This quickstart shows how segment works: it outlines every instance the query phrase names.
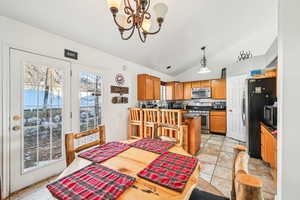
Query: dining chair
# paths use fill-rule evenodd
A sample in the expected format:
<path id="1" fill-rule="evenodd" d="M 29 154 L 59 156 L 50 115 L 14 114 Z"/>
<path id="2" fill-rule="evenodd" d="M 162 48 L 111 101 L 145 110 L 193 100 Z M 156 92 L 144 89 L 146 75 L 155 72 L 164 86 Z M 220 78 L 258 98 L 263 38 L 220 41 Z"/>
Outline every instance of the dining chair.
<path id="1" fill-rule="evenodd" d="M 105 126 L 103 125 L 96 128 L 88 131 L 77 133 L 69 133 L 65 135 L 65 144 L 66 158 L 66 162 L 67 166 L 69 166 L 75 158 L 77 156 L 75 154 L 86 149 L 90 148 L 94 146 L 100 145 L 105 143 L 106 139 L 105 132 Z M 90 136 L 98 133 L 98 134 L 99 137 L 95 140 L 76 147 L 75 146 L 75 141 L 82 138 Z"/>
<path id="2" fill-rule="evenodd" d="M 128 139 L 139 139 L 143 138 L 143 131 L 144 133 L 143 126 L 143 113 L 142 109 L 138 108 L 129 108 L 128 128 Z"/>

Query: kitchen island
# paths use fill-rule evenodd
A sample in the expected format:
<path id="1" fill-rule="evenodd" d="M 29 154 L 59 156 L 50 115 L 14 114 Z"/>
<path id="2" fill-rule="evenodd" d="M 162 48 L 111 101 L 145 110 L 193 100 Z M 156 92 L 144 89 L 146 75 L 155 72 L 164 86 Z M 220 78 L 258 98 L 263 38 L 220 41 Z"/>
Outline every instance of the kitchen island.
<path id="1" fill-rule="evenodd" d="M 136 108 L 129 108 L 129 123 L 134 118 L 138 118 L 140 121 L 134 120 L 134 123 L 140 124 L 137 130 L 138 134 L 140 138 L 149 137 L 149 135 L 155 135 L 152 137 L 157 137 L 157 133 L 159 133 L 161 133 L 164 128 L 168 129 L 173 128 L 174 133 L 175 132 L 180 130 L 180 127 L 185 127 L 185 131 L 183 137 L 183 148 L 188 152 L 193 155 L 195 155 L 199 152 L 201 143 L 201 116 L 197 115 L 190 115 L 186 114 L 186 110 L 180 109 L 158 109 Z M 128 132 L 128 138 L 135 138 L 132 135 L 132 128 L 130 128 Z M 151 129 L 151 124 L 153 124 L 152 128 L 153 127 L 157 127 L 156 130 Z M 133 116 L 132 114 L 133 109 L 135 113 Z M 156 134 L 151 133 L 156 133 Z"/>

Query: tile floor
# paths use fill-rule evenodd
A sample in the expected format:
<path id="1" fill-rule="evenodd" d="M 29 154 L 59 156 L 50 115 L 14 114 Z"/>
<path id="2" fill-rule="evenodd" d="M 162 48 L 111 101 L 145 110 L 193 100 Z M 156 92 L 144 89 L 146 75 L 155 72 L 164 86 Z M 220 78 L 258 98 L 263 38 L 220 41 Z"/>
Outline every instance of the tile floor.
<path id="1" fill-rule="evenodd" d="M 197 157 L 200 161 L 202 163 L 200 177 L 201 177 L 213 185 L 222 192 L 225 196 L 230 197 L 232 176 L 233 156 L 233 147 L 238 144 L 245 145 L 245 144 L 232 139 L 221 135 L 209 134 L 202 134 L 201 149 Z M 263 182 L 263 186 L 264 198 L 267 200 L 273 200 L 275 195 L 276 191 L 271 173 L 271 168 L 261 160 L 257 159 L 250 158 L 249 163 L 249 173 L 253 175 L 259 176 Z"/>
<path id="2" fill-rule="evenodd" d="M 231 186 L 233 158 L 233 147 L 238 144 L 244 144 L 229 138 L 220 135 L 208 134 L 203 134 L 202 139 L 201 150 L 197 156 L 201 163 L 202 164 L 201 169 L 200 177 L 201 177 L 213 185 L 222 192 L 225 196 L 230 197 Z M 255 159 L 250 158 L 249 165 L 249 170 L 250 174 L 259 176 L 263 181 L 263 188 L 265 200 L 273 200 L 276 192 L 276 189 L 273 184 L 273 179 L 271 175 L 271 169 L 265 164 L 261 160 Z M 48 191 L 45 186 L 57 177 L 53 177 L 34 185 L 15 194 L 9 200 L 53 200 L 52 196 Z"/>

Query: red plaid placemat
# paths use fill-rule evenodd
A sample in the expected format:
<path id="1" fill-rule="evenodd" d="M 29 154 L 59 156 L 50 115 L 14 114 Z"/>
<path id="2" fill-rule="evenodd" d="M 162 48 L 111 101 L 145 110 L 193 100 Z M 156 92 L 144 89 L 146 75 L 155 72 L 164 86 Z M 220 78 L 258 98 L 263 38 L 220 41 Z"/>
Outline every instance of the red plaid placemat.
<path id="1" fill-rule="evenodd" d="M 90 200 L 112 200 L 116 199 L 128 188 L 135 182 L 135 178 L 118 172 L 99 164 L 94 163 L 57 181 L 51 184 L 47 185 L 48 190 L 52 193 L 52 195 L 61 200 L 79 200 L 83 199 Z"/>
<path id="2" fill-rule="evenodd" d="M 81 153 L 77 156 L 84 158 L 93 162 L 101 162 L 106 160 L 130 148 L 131 147 L 127 144 L 119 142 L 109 142 L 111 143 L 104 144 Z"/>
<path id="3" fill-rule="evenodd" d="M 144 169 L 138 173 L 138 176 L 145 179 L 168 188 L 181 192 L 184 188 L 186 183 L 187 183 L 189 178 L 192 174 L 194 170 L 197 165 L 198 160 L 195 158 L 177 154 L 169 152 L 165 152 L 156 159 L 149 165 Z"/>
<path id="4" fill-rule="evenodd" d="M 129 144 L 130 146 L 138 148 L 155 153 L 161 154 L 167 151 L 173 146 L 174 146 L 174 143 L 162 141 L 158 139 L 143 138 L 145 139 L 141 139 L 133 143 Z"/>

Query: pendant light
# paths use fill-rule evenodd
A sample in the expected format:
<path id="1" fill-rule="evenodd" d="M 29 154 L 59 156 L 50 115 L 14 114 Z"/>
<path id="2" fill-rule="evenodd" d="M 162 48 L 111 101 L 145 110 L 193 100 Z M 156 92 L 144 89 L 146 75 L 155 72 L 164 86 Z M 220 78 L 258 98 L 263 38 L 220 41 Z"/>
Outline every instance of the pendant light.
<path id="1" fill-rule="evenodd" d="M 203 53 L 203 56 L 200 62 L 201 66 L 200 65 L 200 70 L 196 73 L 202 74 L 211 72 L 212 71 L 208 69 L 207 64 L 207 60 L 205 55 L 205 51 L 206 47 L 204 45 L 201 49 Z"/>

